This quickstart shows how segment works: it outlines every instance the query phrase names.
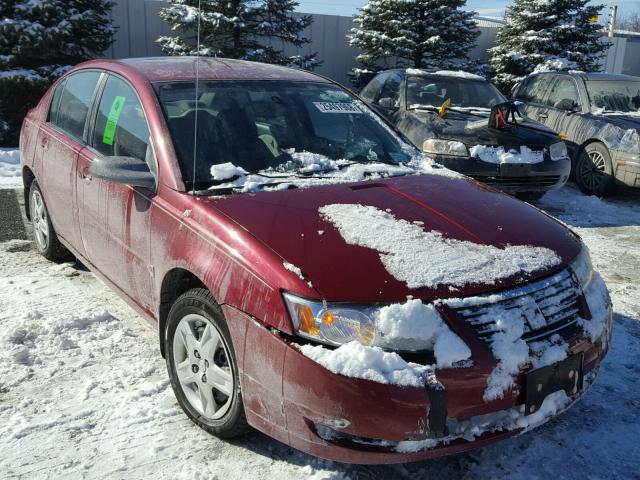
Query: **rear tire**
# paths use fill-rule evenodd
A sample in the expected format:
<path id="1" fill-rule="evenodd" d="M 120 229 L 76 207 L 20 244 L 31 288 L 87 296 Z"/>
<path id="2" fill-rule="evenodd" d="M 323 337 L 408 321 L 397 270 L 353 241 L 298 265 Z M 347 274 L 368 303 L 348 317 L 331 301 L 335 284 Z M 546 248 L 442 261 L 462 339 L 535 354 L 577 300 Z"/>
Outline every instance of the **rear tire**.
<path id="1" fill-rule="evenodd" d="M 547 193 L 545 192 L 539 192 L 535 191 L 537 192 L 518 192 L 515 194 L 516 198 L 526 202 L 534 202 L 539 200 Z"/>
<path id="2" fill-rule="evenodd" d="M 33 180 L 30 186 L 29 195 L 29 208 L 35 243 L 37 251 L 47 259 L 53 261 L 62 261 L 70 258 L 71 254 L 60 242 L 51 222 L 48 210 L 45 203 L 44 198 L 37 182 Z"/>
<path id="3" fill-rule="evenodd" d="M 580 154 L 576 166 L 575 179 L 581 191 L 588 195 L 594 195 L 602 197 L 612 194 L 615 190 L 615 181 L 611 158 L 607 149 L 602 143 L 591 143 L 584 148 Z"/>
<path id="4" fill-rule="evenodd" d="M 205 289 L 191 289 L 179 297 L 172 306 L 168 315 L 165 340 L 166 363 L 172 386 L 180 407 L 193 422 L 207 432 L 222 438 L 234 438 L 245 434 L 250 430 L 245 417 L 239 379 L 239 373 L 230 334 L 222 311 L 209 292 Z"/>

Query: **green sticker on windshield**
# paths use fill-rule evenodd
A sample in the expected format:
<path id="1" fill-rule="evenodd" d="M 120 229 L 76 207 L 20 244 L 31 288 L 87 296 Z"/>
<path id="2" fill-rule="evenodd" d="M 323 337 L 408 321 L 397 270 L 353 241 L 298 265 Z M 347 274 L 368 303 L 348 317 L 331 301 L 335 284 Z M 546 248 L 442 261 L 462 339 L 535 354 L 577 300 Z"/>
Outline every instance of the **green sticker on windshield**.
<path id="1" fill-rule="evenodd" d="M 116 96 L 113 101 L 108 116 L 102 140 L 104 144 L 109 145 L 113 145 L 117 124 L 125 102 L 125 97 L 121 96 Z"/>

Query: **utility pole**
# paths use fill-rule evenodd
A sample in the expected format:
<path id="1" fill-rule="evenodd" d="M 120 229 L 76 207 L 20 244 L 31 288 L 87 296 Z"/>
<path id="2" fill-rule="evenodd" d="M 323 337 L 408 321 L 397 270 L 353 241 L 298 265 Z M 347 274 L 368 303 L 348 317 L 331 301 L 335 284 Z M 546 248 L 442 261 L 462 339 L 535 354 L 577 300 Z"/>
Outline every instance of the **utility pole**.
<path id="1" fill-rule="evenodd" d="M 617 11 L 618 7 L 615 4 L 611 6 L 611 10 L 608 29 L 608 37 L 614 37 L 614 33 L 616 26 L 617 15 Z"/>

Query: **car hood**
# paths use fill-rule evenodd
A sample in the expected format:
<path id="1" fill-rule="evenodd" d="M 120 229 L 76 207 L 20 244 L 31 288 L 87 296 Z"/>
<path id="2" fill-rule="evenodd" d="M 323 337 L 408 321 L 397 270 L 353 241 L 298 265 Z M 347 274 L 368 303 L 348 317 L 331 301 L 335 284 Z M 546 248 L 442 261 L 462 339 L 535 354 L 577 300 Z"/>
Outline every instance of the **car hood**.
<path id="1" fill-rule="evenodd" d="M 537 209 L 465 177 L 453 178 L 449 176 L 425 174 L 347 184 L 339 184 L 293 190 L 262 192 L 207 199 L 208 204 L 234 221 L 288 262 L 299 268 L 321 297 L 330 301 L 361 302 L 381 302 L 402 301 L 410 295 L 427 300 L 478 294 L 511 286 L 558 271 L 580 253 L 580 241 L 570 230 Z M 339 203 L 367 205 L 391 212 L 396 218 L 424 224 L 424 229 L 439 232 L 446 238 L 481 242 L 501 248 L 510 245 L 529 245 L 550 248 L 558 254 L 563 263 L 553 268 L 505 279 L 499 282 L 470 285 L 457 289 L 446 287 L 411 289 L 387 271 L 381 261 L 379 251 L 347 243 L 332 223 L 320 216 L 319 207 Z"/>
<path id="2" fill-rule="evenodd" d="M 625 130 L 630 129 L 636 129 L 640 130 L 640 116 L 636 114 L 635 115 L 620 113 L 609 113 L 605 114 L 597 115 L 594 114 L 597 119 L 606 121 L 607 122 Z"/>
<path id="3" fill-rule="evenodd" d="M 477 114 L 449 111 L 445 119 L 440 118 L 436 112 L 415 110 L 408 112 L 404 127 L 400 126 L 401 130 L 410 137 L 451 139 L 461 141 L 469 147 L 477 145 L 499 145 L 511 147 L 525 146 L 540 149 L 558 141 L 559 136 L 545 126 L 526 117 L 517 119 L 517 125 L 504 129 L 497 129 L 488 127 L 489 114 Z M 411 135 L 410 129 L 422 130 Z M 421 141 L 416 144 L 421 145 Z"/>

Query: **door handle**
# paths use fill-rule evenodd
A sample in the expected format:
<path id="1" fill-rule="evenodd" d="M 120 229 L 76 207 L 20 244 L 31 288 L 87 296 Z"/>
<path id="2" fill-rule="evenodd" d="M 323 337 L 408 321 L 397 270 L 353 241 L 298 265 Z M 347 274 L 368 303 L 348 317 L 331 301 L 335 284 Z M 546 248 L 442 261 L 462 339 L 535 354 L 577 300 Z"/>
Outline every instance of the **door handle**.
<path id="1" fill-rule="evenodd" d="M 41 140 L 41 146 L 43 150 L 47 150 L 49 146 L 49 141 L 48 137 L 43 137 Z"/>
<path id="2" fill-rule="evenodd" d="M 92 178 L 88 167 L 83 167 L 80 171 L 79 173 L 80 177 L 81 178 L 87 181 L 90 181 Z"/>
<path id="3" fill-rule="evenodd" d="M 545 113 L 540 113 L 539 115 L 538 113 L 538 118 L 541 119 L 547 119 L 548 117 L 549 116 Z"/>

